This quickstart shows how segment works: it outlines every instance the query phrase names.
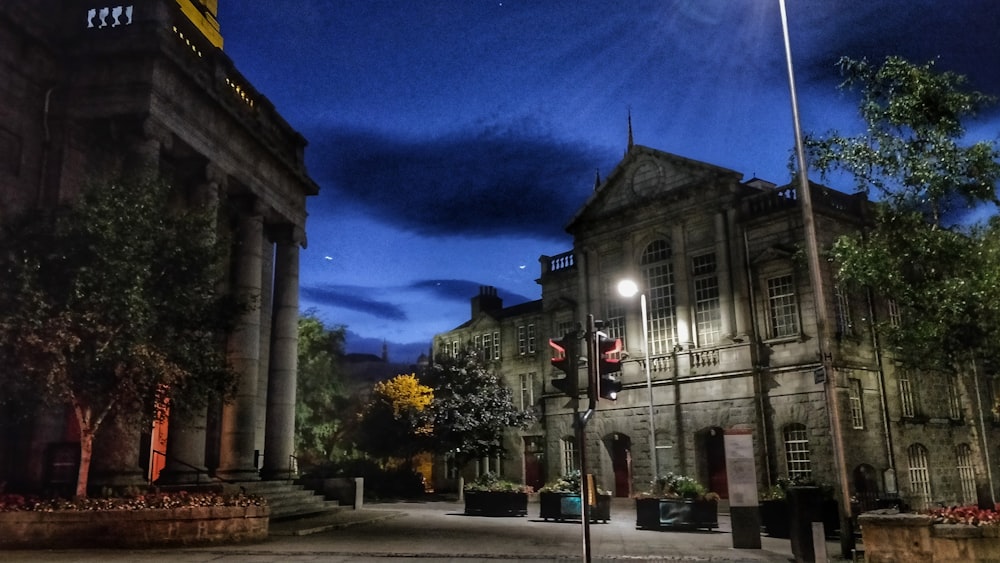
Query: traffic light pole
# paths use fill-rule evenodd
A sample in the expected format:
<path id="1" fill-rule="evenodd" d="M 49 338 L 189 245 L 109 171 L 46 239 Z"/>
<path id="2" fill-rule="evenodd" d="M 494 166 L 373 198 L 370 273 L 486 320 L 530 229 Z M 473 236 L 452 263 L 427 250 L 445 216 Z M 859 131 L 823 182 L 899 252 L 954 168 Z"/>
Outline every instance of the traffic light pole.
<path id="1" fill-rule="evenodd" d="M 591 313 L 587 318 L 587 329 L 585 333 L 587 348 L 587 384 L 588 408 L 585 413 L 574 412 L 574 420 L 576 440 L 579 454 L 581 501 L 581 514 L 583 538 L 583 558 L 585 562 L 590 563 L 591 559 L 590 512 L 590 501 L 589 482 L 586 471 L 587 465 L 585 434 L 585 428 L 587 423 L 593 415 L 596 409 L 598 363 L 596 338 L 596 329 L 594 317 Z"/>

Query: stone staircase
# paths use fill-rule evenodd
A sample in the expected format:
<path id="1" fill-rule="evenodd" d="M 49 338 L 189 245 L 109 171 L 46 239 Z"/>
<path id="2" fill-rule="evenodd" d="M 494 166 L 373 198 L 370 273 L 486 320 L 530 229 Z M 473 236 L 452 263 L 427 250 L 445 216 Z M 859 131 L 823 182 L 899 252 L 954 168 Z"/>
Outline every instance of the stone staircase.
<path id="1" fill-rule="evenodd" d="M 337 500 L 327 501 L 324 496 L 295 483 L 290 480 L 276 480 L 274 481 L 264 481 L 242 482 L 226 485 L 227 492 L 233 492 L 241 490 L 248 494 L 256 495 L 266 498 L 271 511 L 270 521 L 300 518 L 319 515 L 344 509 Z"/>

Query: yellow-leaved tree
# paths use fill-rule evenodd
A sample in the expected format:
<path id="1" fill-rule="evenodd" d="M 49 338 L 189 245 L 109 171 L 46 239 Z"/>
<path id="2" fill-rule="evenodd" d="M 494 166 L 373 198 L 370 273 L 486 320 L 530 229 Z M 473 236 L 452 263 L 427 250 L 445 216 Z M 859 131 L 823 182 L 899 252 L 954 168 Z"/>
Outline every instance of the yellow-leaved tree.
<path id="1" fill-rule="evenodd" d="M 432 420 L 428 410 L 434 398 L 433 389 L 421 384 L 416 374 L 399 374 L 392 379 L 378 383 L 374 386 L 371 398 L 361 412 L 358 430 L 358 447 L 373 456 L 384 459 L 393 458 L 409 458 L 426 449 L 427 443 L 433 432 Z"/>

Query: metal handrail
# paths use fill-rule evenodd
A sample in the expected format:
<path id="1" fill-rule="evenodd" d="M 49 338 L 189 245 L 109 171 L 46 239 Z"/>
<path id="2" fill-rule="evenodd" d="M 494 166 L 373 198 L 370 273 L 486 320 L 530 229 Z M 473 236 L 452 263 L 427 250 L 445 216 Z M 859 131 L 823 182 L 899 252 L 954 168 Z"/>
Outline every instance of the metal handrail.
<path id="1" fill-rule="evenodd" d="M 151 454 L 162 456 L 166 460 L 176 463 L 194 470 L 196 474 L 196 485 L 201 485 L 201 475 L 204 474 L 208 477 L 217 481 L 228 483 L 235 483 L 235 481 L 214 476 L 208 470 L 200 468 L 192 464 L 186 462 L 178 458 L 169 456 L 164 452 L 154 449 L 153 449 Z M 149 481 L 152 485 L 152 480 Z"/>

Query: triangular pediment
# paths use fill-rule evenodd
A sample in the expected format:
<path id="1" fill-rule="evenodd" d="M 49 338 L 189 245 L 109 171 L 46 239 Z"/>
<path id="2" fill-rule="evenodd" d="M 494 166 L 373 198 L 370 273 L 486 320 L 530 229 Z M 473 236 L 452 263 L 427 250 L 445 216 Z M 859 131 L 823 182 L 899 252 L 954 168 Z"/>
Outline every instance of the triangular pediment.
<path id="1" fill-rule="evenodd" d="M 589 219 L 603 217 L 627 207 L 633 207 L 654 201 L 685 196 L 692 189 L 716 183 L 723 178 L 727 182 L 738 182 L 742 177 L 741 173 L 725 168 L 639 145 L 633 145 L 607 178 L 597 186 L 587 201 L 576 213 L 566 227 L 567 232 L 573 232 L 574 226 Z"/>

